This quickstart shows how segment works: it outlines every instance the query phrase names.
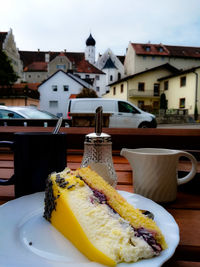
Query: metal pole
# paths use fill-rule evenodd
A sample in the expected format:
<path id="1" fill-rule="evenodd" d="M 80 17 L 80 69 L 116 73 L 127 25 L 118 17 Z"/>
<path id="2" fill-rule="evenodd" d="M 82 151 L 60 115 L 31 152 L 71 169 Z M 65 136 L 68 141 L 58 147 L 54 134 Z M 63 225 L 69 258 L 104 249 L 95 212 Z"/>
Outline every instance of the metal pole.
<path id="1" fill-rule="evenodd" d="M 194 115 L 194 119 L 197 120 L 198 118 L 198 109 L 197 105 L 198 99 L 198 73 L 196 73 L 195 71 L 193 72 L 196 76 L 196 80 L 195 89 L 195 102 Z"/>

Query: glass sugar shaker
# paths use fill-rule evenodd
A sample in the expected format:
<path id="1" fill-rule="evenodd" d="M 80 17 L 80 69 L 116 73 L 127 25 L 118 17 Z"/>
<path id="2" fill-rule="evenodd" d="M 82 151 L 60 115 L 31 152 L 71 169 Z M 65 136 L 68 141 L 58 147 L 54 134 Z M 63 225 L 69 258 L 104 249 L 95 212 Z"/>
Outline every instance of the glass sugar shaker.
<path id="1" fill-rule="evenodd" d="M 102 133 L 102 107 L 98 107 L 96 110 L 95 123 L 95 133 L 91 133 L 85 136 L 83 160 L 82 159 L 81 167 L 84 167 L 89 166 L 101 176 L 111 185 L 115 187 L 117 183 L 117 176 L 114 167 L 112 159 L 112 147 L 111 136 L 105 133 Z"/>

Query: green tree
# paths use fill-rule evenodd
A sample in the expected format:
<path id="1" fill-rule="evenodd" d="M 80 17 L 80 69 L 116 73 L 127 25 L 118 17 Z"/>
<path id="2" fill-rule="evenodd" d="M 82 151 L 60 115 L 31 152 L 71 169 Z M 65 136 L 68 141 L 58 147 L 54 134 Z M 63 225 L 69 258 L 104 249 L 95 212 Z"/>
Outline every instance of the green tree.
<path id="1" fill-rule="evenodd" d="M 3 86 L 10 86 L 14 83 L 16 82 L 18 77 L 14 71 L 10 61 L 4 51 L 0 50 L 0 85 Z"/>
<path id="2" fill-rule="evenodd" d="M 166 110 L 167 108 L 167 102 L 165 93 L 162 93 L 160 97 L 160 109 L 162 109 Z"/>
<path id="3" fill-rule="evenodd" d="M 87 88 L 83 88 L 79 94 L 77 94 L 76 98 L 98 98 L 98 96 L 96 92 L 97 91 L 95 91 L 92 89 Z"/>

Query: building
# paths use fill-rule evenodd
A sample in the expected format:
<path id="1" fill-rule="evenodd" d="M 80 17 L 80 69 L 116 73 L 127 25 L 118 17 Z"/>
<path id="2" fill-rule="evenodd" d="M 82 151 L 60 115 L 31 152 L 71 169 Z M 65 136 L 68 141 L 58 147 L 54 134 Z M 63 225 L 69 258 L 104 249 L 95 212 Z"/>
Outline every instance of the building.
<path id="1" fill-rule="evenodd" d="M 200 47 L 173 46 L 161 44 L 153 44 L 149 43 L 145 44 L 141 43 L 133 43 L 129 42 L 124 64 L 125 71 L 125 75 L 129 76 L 130 75 L 167 63 L 181 70 L 184 70 L 190 68 L 195 67 L 200 65 Z"/>
<path id="2" fill-rule="evenodd" d="M 71 97 L 72 96 L 77 95 L 83 88 L 87 88 L 92 89 L 92 86 L 75 75 L 71 73 L 67 73 L 62 70 L 59 70 L 53 74 L 46 80 L 39 85 L 38 90 L 40 94 L 40 109 L 44 110 L 56 115 L 62 116 L 66 119 L 67 115 L 68 102 Z"/>
<path id="3" fill-rule="evenodd" d="M 66 72 L 71 71 L 82 79 L 85 80 L 90 81 L 98 95 L 101 95 L 101 92 L 104 92 L 104 88 L 102 88 L 103 83 L 104 85 L 105 74 L 100 70 L 85 60 L 85 56 L 84 53 L 72 52 L 52 52 L 42 51 L 20 51 L 20 56 L 23 62 L 24 66 L 24 80 L 28 82 L 41 82 L 50 77 L 54 73 L 59 70 L 62 70 Z"/>
<path id="4" fill-rule="evenodd" d="M 23 74 L 23 66 L 21 61 L 19 52 L 16 46 L 12 29 L 11 29 L 7 32 L 0 32 L 0 49 L 4 51 L 8 57 L 12 65 L 13 69 L 18 76 L 19 78 L 17 82 L 20 82 L 22 78 Z"/>
<path id="5" fill-rule="evenodd" d="M 17 83 L 15 84 L 14 84 L 10 87 L 0 87 L 0 105 L 13 106 L 32 106 L 39 107 L 39 94 L 38 89 L 39 83 Z"/>
<path id="6" fill-rule="evenodd" d="M 195 108 L 197 107 L 198 112 L 200 112 L 200 66 L 199 66 L 192 68 L 182 71 L 178 73 L 162 77 L 162 78 L 158 79 L 159 84 L 160 82 L 160 87 L 161 93 L 164 93 L 166 95 L 167 105 L 168 110 L 172 112 L 173 114 L 173 110 L 186 110 L 189 115 L 194 115 L 195 113 Z"/>
<path id="7" fill-rule="evenodd" d="M 144 110 L 151 112 L 159 109 L 160 97 L 160 83 L 158 79 L 166 76 L 174 74 L 179 72 L 179 70 L 167 63 L 132 75 L 127 76 L 120 80 L 110 84 L 110 92 L 102 97 L 115 98 L 131 101 L 135 105 Z"/>
<path id="8" fill-rule="evenodd" d="M 91 33 L 90 35 L 86 41 L 85 56 L 85 58 L 89 63 L 94 64 L 95 64 L 95 46 L 96 42 L 92 36 Z"/>
<path id="9" fill-rule="evenodd" d="M 109 84 L 118 80 L 119 80 L 124 77 L 124 62 L 125 56 L 117 56 L 110 50 L 112 49 L 107 49 L 101 56 L 100 54 L 97 61 L 95 64 L 96 67 L 101 70 L 106 74 L 106 79 L 104 80 L 105 84 L 104 83 L 105 90 L 104 94 L 105 93 L 109 91 Z"/>

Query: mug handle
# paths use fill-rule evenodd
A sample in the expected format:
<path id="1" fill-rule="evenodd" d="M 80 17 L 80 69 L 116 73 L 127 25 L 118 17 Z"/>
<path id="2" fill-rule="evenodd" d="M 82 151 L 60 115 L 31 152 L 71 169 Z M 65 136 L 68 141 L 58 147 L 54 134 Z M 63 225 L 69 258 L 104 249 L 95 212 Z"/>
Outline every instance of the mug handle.
<path id="1" fill-rule="evenodd" d="M 10 179 L 6 180 L 4 179 L 0 179 L 0 185 L 13 185 L 15 182 L 15 175 L 12 175 Z M 0 141 L 0 147 L 10 147 L 12 150 L 14 142 L 10 141 Z"/>
<path id="2" fill-rule="evenodd" d="M 179 178 L 177 176 L 177 181 L 178 185 L 180 185 L 188 182 L 193 179 L 197 171 L 197 161 L 194 156 L 187 152 L 181 151 L 183 152 L 179 152 L 179 159 L 182 155 L 183 156 L 187 158 L 191 161 L 192 165 L 192 169 L 191 170 L 185 177 Z"/>

